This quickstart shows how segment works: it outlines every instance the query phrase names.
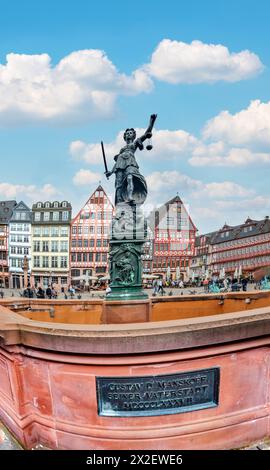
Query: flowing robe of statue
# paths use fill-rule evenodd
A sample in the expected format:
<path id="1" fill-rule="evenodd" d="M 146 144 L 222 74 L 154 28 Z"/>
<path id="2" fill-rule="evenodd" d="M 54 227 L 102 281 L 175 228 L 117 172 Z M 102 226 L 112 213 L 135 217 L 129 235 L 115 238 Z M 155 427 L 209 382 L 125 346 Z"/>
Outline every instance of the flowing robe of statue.
<path id="1" fill-rule="evenodd" d="M 136 204 L 143 204 L 147 196 L 147 185 L 144 177 L 140 174 L 138 165 L 134 155 L 137 148 L 142 144 L 140 139 L 135 140 L 137 141 L 128 144 L 122 148 L 116 158 L 116 162 L 112 170 L 115 174 L 115 206 L 120 202 L 133 202 Z M 129 199 L 128 176 L 132 176 L 133 182 L 133 186 L 132 197 Z"/>

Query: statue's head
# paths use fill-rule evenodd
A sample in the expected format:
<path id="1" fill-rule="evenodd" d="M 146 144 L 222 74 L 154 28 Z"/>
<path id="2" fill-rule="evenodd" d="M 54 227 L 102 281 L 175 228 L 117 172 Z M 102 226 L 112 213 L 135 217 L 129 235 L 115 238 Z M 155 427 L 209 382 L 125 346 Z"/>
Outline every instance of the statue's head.
<path id="1" fill-rule="evenodd" d="M 127 142 L 131 142 L 129 141 L 133 142 L 135 140 L 136 136 L 136 130 L 135 132 L 134 128 L 128 128 L 124 133 L 124 140 Z"/>

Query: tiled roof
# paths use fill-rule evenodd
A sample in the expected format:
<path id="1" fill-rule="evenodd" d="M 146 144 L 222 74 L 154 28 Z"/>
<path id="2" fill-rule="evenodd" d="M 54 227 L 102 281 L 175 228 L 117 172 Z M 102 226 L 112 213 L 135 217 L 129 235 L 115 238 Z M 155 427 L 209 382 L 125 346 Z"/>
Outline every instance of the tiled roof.
<path id="1" fill-rule="evenodd" d="M 222 229 L 216 232 L 216 234 L 211 241 L 211 244 L 216 244 L 237 239 L 242 238 L 248 237 L 270 232 L 270 220 L 267 216 L 266 218 L 258 221 L 257 220 L 253 220 L 249 218 L 242 224 L 233 227 L 225 225 Z M 228 234 L 226 237 L 226 233 Z"/>
<path id="2" fill-rule="evenodd" d="M 11 200 L 9 201 L 0 201 L 0 224 L 8 224 L 10 219 L 12 215 L 13 210 L 17 203 L 15 200 Z"/>

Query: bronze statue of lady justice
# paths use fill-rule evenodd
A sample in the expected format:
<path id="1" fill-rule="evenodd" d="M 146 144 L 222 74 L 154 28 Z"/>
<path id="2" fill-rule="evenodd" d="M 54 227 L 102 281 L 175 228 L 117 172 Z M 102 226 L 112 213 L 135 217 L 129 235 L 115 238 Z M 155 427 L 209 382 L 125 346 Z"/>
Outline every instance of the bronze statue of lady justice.
<path id="1" fill-rule="evenodd" d="M 144 134 L 140 137 L 136 139 L 136 131 L 132 128 L 126 129 L 123 137 L 126 143 L 126 144 L 114 158 L 115 163 L 111 171 L 108 172 L 103 145 L 101 142 L 105 167 L 105 174 L 108 179 L 115 172 L 115 205 L 125 202 L 131 204 L 136 204 L 141 205 L 145 200 L 147 196 L 147 185 L 145 179 L 139 171 L 139 167 L 135 157 L 135 153 L 137 149 L 143 150 L 144 148 L 143 142 L 147 139 L 151 139 L 153 127 L 158 114 L 151 114 L 149 124 Z M 151 151 L 152 145 L 147 145 L 146 148 Z"/>

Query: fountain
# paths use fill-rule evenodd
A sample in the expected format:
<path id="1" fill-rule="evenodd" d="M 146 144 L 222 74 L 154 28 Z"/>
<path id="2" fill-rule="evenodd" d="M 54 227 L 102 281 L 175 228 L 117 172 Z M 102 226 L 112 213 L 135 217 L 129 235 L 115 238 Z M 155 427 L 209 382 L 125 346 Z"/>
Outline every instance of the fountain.
<path id="1" fill-rule="evenodd" d="M 140 256 L 145 237 L 145 225 L 141 208 L 147 194 L 146 183 L 139 170 L 134 154 L 137 148 L 143 149 L 143 141 L 150 138 L 156 115 L 152 115 L 146 133 L 139 139 L 135 139 L 134 130 L 129 128 L 125 133 L 126 145 L 115 158 L 116 162 L 111 173 L 106 169 L 106 176 L 116 175 L 116 212 L 112 227 L 110 246 L 111 291 L 105 299 L 88 300 L 6 299 L 0 301 L 0 418 L 26 449 L 44 447 L 52 449 L 149 449 L 230 449 L 245 446 L 269 435 L 270 401 L 269 392 L 270 344 L 270 291 L 219 293 L 188 296 L 147 297 L 142 289 Z"/>

